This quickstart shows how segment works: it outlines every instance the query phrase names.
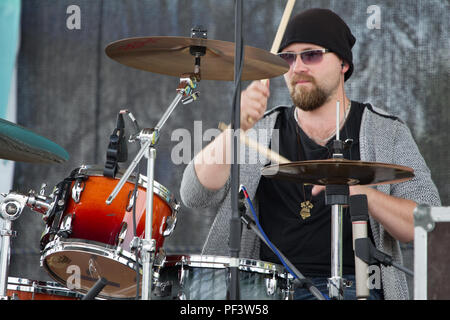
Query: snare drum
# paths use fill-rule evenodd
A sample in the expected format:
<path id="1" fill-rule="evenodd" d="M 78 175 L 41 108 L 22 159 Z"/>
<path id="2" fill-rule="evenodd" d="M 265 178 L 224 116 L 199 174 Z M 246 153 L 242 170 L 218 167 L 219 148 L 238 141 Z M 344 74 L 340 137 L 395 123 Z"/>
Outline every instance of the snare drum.
<path id="1" fill-rule="evenodd" d="M 156 299 L 205 300 L 227 300 L 230 258 L 228 257 L 199 255 L 168 256 L 165 262 L 156 275 L 157 279 L 153 293 Z M 292 300 L 293 286 L 293 277 L 280 265 L 262 261 L 247 259 L 239 259 L 239 277 L 240 297 L 244 300 Z"/>
<path id="2" fill-rule="evenodd" d="M 113 298 L 132 298 L 136 296 L 137 268 L 141 274 L 139 259 L 130 248 L 134 235 L 133 205 L 135 204 L 136 235 L 144 239 L 146 195 L 147 179 L 143 176 L 139 176 L 137 197 L 133 197 L 135 177 L 131 176 L 111 204 L 107 206 L 106 201 L 123 174 L 122 170 L 113 178 L 103 176 L 103 167 L 83 166 L 73 171 L 69 178 L 65 179 L 67 191 L 59 190 L 58 194 L 61 199 L 56 202 L 63 205 L 60 213 L 56 208 L 52 218 L 48 220 L 46 228 L 41 239 L 41 264 L 54 280 L 85 294 L 101 276 L 109 281 L 98 296 Z M 169 190 L 155 181 L 154 185 L 153 214 L 153 232 L 152 239 L 156 239 L 156 251 L 163 246 L 164 238 L 172 233 L 176 223 L 176 216 L 179 206 Z M 64 189 L 64 184 L 59 183 L 59 189 Z"/>
<path id="3" fill-rule="evenodd" d="M 22 278 L 8 277 L 7 294 L 11 299 L 26 300 L 80 300 L 83 296 L 80 294 L 63 287 L 57 283 L 53 282 L 31 280 Z"/>

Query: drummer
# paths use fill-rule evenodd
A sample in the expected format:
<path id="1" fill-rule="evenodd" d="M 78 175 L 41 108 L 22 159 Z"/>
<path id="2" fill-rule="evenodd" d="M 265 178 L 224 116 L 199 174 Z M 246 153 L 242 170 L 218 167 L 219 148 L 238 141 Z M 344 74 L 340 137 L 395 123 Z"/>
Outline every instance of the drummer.
<path id="1" fill-rule="evenodd" d="M 293 106 L 278 106 L 266 112 L 270 92 L 269 83 L 265 84 L 259 81 L 252 82 L 241 94 L 241 130 L 276 129 L 280 138 L 272 141 L 271 147 L 277 149 L 281 155 L 292 161 L 316 160 L 332 158 L 332 141 L 336 139 L 336 102 L 340 101 L 340 140 L 347 142 L 344 152 L 344 159 L 397 164 L 413 168 L 415 176 L 412 180 L 402 183 L 372 187 L 360 185 L 350 187 L 350 195 L 361 194 L 367 195 L 370 219 L 368 234 L 378 249 L 392 256 L 397 263 L 403 264 L 400 242 L 406 243 L 414 240 L 414 224 L 413 211 L 418 203 L 440 206 L 438 192 L 430 176 L 430 172 L 407 126 L 398 118 L 370 104 L 353 101 L 345 94 L 344 84 L 351 76 L 354 70 L 352 50 L 356 40 L 346 23 L 332 11 L 324 9 L 310 9 L 293 17 L 288 24 L 280 46 L 280 55 L 291 67 L 284 77 L 293 102 Z M 258 212 L 260 223 L 268 237 L 289 260 L 325 294 L 330 273 L 331 250 L 330 246 L 331 210 L 324 202 L 324 187 L 304 185 L 279 179 L 268 179 L 260 175 L 260 170 L 252 170 L 251 165 L 241 164 L 240 180 L 246 187 Z M 203 248 L 202 255 L 229 255 L 229 222 L 231 213 L 230 188 L 230 164 L 217 154 L 230 154 L 230 139 L 223 133 L 199 153 L 186 167 L 181 184 L 181 198 L 187 207 L 217 207 L 218 211 Z M 370 299 L 409 299 L 406 276 L 395 268 L 381 266 L 381 287 L 370 290 Z M 352 233 L 350 215 L 345 211 L 343 221 L 343 278 L 353 282 L 353 286 L 345 289 L 344 299 L 355 299 L 354 254 L 352 246 Z M 255 236 L 251 230 L 243 228 L 240 253 L 242 257 L 280 263 L 270 249 Z M 297 289 L 294 295 L 295 299 L 314 299 L 306 289 Z"/>

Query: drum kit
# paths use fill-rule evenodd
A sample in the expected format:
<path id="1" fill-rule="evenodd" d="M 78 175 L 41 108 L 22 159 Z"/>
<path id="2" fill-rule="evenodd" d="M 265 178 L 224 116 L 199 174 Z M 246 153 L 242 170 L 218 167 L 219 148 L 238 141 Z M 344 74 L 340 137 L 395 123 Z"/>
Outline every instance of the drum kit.
<path id="1" fill-rule="evenodd" d="M 114 42 L 106 47 L 106 54 L 112 59 L 127 66 L 155 73 L 179 77 L 180 81 L 175 97 L 156 126 L 150 129 L 143 129 L 131 137 L 142 145 L 128 168 L 106 176 L 102 166 L 82 165 L 57 184 L 50 195 L 45 195 L 45 190 L 23 194 L 13 191 L 3 195 L 0 212 L 3 221 L 0 278 L 0 299 L 7 299 L 124 299 L 225 299 L 228 282 L 228 268 L 236 263 L 228 257 L 193 255 L 165 256 L 164 239 L 173 232 L 177 222 L 180 205 L 168 189 L 154 180 L 156 148 L 162 128 L 179 102 L 188 103 L 198 99 L 197 87 L 200 80 L 233 81 L 234 43 L 207 39 L 205 31 L 193 29 L 191 37 L 163 37 L 157 36 L 126 39 Z M 328 160 L 285 163 L 264 167 L 262 174 L 275 178 L 288 179 L 303 183 L 346 186 L 358 184 L 369 185 L 404 181 L 414 177 L 412 169 L 394 165 L 347 160 L 336 157 Z M 18 219 L 25 207 L 41 214 L 46 226 L 40 240 L 41 265 L 57 283 L 53 283 L 8 277 L 10 240 L 13 235 L 12 221 Z M 34 163 L 60 163 L 68 159 L 68 153 L 56 144 L 20 126 L 0 119 L 0 158 Z M 289 299 L 293 294 L 292 276 L 281 265 L 249 259 L 239 259 L 239 278 L 242 299 Z M 274 54 L 257 48 L 245 46 L 243 61 L 242 80 L 258 80 L 279 76 L 288 70 L 287 64 Z M 335 241 L 337 252 L 333 277 L 337 288 L 341 286 L 341 266 L 339 262 L 339 233 Z M 145 155 L 147 159 L 147 176 L 141 175 L 135 169 Z M 330 203 L 341 213 L 342 203 Z"/>

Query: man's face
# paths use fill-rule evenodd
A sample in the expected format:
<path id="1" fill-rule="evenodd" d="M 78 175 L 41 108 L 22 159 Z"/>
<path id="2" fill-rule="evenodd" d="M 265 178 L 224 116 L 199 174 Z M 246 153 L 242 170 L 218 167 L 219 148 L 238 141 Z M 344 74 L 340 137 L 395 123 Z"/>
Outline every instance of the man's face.
<path id="1" fill-rule="evenodd" d="M 305 111 L 311 111 L 317 109 L 329 100 L 337 91 L 339 87 L 341 76 L 341 70 L 345 72 L 348 67 L 341 68 L 341 60 L 333 53 L 324 53 L 321 61 L 315 64 L 305 64 L 302 60 L 300 56 L 298 56 L 284 77 L 292 99 L 295 106 Z M 294 52 L 296 53 L 316 49 L 324 49 L 318 45 L 303 43 L 295 43 L 288 46 L 281 51 L 286 52 Z"/>

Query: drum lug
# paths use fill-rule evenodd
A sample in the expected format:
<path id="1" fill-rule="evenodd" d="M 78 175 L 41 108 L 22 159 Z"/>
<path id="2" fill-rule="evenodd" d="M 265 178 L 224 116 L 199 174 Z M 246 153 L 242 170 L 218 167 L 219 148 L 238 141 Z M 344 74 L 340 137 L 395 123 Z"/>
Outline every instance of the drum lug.
<path id="1" fill-rule="evenodd" d="M 282 300 L 293 300 L 294 292 L 293 280 L 290 278 L 288 272 L 284 273 L 284 281 L 281 281 L 281 288 L 282 296 Z"/>
<path id="2" fill-rule="evenodd" d="M 173 232 L 176 226 L 177 220 L 176 214 L 173 215 L 168 217 L 166 221 L 166 225 L 165 229 L 163 233 L 163 236 L 166 237 L 170 236 Z"/>
<path id="3" fill-rule="evenodd" d="M 164 297 L 171 296 L 172 292 L 172 285 L 173 285 L 172 281 L 168 281 L 162 282 L 160 280 L 160 272 L 162 267 L 163 269 L 166 259 L 166 254 L 164 248 L 159 248 L 158 252 L 155 257 L 154 264 L 155 269 L 153 273 L 154 291 L 155 296 Z"/>
<path id="4" fill-rule="evenodd" d="M 84 191 L 85 185 L 84 181 L 78 180 L 74 183 L 72 190 L 72 199 L 76 202 L 74 203 L 79 203 L 81 197 L 81 193 Z"/>
<path id="5" fill-rule="evenodd" d="M 189 270 L 185 270 L 184 268 L 184 264 L 186 263 L 184 256 L 183 259 L 181 261 L 181 267 L 179 271 L 178 272 L 178 283 L 179 283 L 181 288 L 185 287 L 184 286 L 184 283 L 186 279 L 187 275 L 188 277 Z"/>
<path id="6" fill-rule="evenodd" d="M 154 266 L 158 268 L 158 270 L 165 266 L 166 258 L 166 254 L 164 249 L 160 247 L 156 255 L 154 263 Z"/>
<path id="7" fill-rule="evenodd" d="M 177 297 L 178 300 L 187 300 L 186 297 L 185 293 L 183 291 L 179 291 Z"/>
<path id="8" fill-rule="evenodd" d="M 67 238 L 72 232 L 72 222 L 75 216 L 74 212 L 73 214 L 67 214 L 63 219 L 61 223 L 60 229 L 58 231 L 57 236 L 64 238 Z"/>
<path id="9" fill-rule="evenodd" d="M 125 239 L 127 233 L 128 225 L 126 222 L 122 222 L 122 226 L 120 231 L 119 232 L 117 241 L 117 245 L 120 246 L 123 242 Z"/>
<path id="10" fill-rule="evenodd" d="M 129 192 L 132 193 L 131 197 L 129 198 L 129 202 L 126 208 L 127 213 L 128 212 L 132 212 L 131 211 L 135 203 L 135 200 L 139 193 L 139 190 L 136 190 L 136 193 Z"/>
<path id="11" fill-rule="evenodd" d="M 265 279 L 266 289 L 266 293 L 271 296 L 275 294 L 277 287 L 277 280 L 275 275 L 274 273 L 272 278 L 267 278 Z"/>

